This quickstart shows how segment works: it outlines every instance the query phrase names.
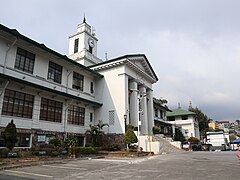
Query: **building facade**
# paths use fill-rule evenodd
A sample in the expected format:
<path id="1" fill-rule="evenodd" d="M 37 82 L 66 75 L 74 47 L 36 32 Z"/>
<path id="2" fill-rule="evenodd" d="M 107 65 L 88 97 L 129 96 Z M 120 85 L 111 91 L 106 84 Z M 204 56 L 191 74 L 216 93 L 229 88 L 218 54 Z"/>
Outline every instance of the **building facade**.
<path id="1" fill-rule="evenodd" d="M 182 132 L 186 139 L 190 138 L 191 137 L 195 137 L 199 139 L 200 139 L 199 126 L 198 121 L 195 116 L 195 113 L 182 109 L 180 107 L 177 109 L 173 109 L 172 112 L 167 112 L 167 118 L 168 122 L 178 127 L 182 130 Z"/>
<path id="2" fill-rule="evenodd" d="M 77 136 L 80 144 L 84 145 L 85 137 L 85 133 L 89 128 L 89 124 L 95 124 L 100 120 L 109 125 L 104 132 L 121 134 L 125 132 L 125 125 L 129 123 L 140 129 L 141 134 L 151 134 L 153 123 L 153 101 L 152 84 L 158 80 L 154 72 L 145 55 L 141 54 L 122 56 L 105 62 L 97 57 L 97 39 L 91 28 L 84 18 L 83 22 L 79 25 L 75 34 L 69 37 L 69 53 L 68 57 L 57 52 L 21 34 L 16 30 L 0 25 L 0 110 L 1 114 L 0 121 L 0 131 L 2 131 L 12 119 L 17 127 L 19 138 L 19 147 L 31 147 L 32 144 L 48 142 L 49 138 L 56 135 L 63 136 L 70 134 Z"/>

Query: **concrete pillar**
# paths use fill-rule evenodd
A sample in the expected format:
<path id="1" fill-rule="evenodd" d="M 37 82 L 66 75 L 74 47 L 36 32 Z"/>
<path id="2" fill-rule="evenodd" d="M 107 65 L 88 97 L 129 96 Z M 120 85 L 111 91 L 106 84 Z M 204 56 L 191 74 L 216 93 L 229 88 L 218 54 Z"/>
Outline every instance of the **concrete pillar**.
<path id="1" fill-rule="evenodd" d="M 147 117 L 148 119 L 147 104 L 146 89 L 146 88 L 142 86 L 139 90 L 140 90 L 140 110 L 143 112 L 140 112 L 141 128 L 140 133 L 145 135 L 148 134 L 148 124 Z"/>
<path id="2" fill-rule="evenodd" d="M 131 92 L 130 97 L 130 104 L 129 109 L 130 117 L 129 121 L 131 125 L 132 124 L 135 127 L 139 126 L 138 125 L 139 113 L 138 115 L 139 108 L 138 93 L 138 89 L 137 82 L 131 81 L 133 82 L 130 82 L 129 88 Z"/>
<path id="3" fill-rule="evenodd" d="M 41 105 L 41 99 L 40 95 L 35 95 L 34 99 L 33 112 L 32 121 L 33 119 L 32 124 L 32 128 L 37 129 L 41 128 L 39 126 L 40 111 Z"/>
<path id="4" fill-rule="evenodd" d="M 148 123 L 148 134 L 152 135 L 153 134 L 152 129 L 154 125 L 154 119 L 153 112 L 154 114 L 153 107 L 153 92 L 152 90 L 148 90 L 147 93 L 147 107 Z"/>

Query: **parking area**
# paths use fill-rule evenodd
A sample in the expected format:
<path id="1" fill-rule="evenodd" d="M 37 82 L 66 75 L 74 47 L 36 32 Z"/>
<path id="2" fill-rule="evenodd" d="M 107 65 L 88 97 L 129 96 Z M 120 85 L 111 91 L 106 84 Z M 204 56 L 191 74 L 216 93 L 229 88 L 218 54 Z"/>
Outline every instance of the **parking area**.
<path id="1" fill-rule="evenodd" d="M 183 152 L 135 159 L 91 159 L 85 160 L 79 159 L 51 164 L 40 165 L 36 166 L 11 169 L 0 171 L 0 179 L 9 179 L 13 180 L 17 179 L 28 180 L 38 180 L 42 179 L 46 180 L 53 179 L 62 180 L 87 179 L 91 180 L 102 179 L 110 180 L 131 179 L 204 179 L 214 179 L 218 180 L 227 179 L 234 180 L 239 178 L 240 161 L 236 156 L 235 152 L 205 152 Z"/>

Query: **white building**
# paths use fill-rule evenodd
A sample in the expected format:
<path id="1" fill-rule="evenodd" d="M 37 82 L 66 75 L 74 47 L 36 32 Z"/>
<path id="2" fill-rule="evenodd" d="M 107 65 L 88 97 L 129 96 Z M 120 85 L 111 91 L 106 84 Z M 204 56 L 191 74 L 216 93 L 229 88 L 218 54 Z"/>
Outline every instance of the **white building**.
<path id="1" fill-rule="evenodd" d="M 109 133 L 123 134 L 125 131 L 125 121 L 124 117 L 126 117 L 126 124 L 130 123 L 137 127 L 140 125 L 140 134 L 151 134 L 154 122 L 153 117 L 153 95 L 152 84 L 157 82 L 158 79 L 145 55 L 141 54 L 131 55 L 127 55 L 106 61 L 97 58 L 97 38 L 84 18 L 83 22 L 77 27 L 77 33 L 69 37 L 69 57 L 63 55 L 21 34 L 16 30 L 0 25 L 0 128 L 1 132 L 11 120 L 14 120 L 19 134 L 19 146 L 29 147 L 33 144 L 48 141 L 48 138 L 54 135 L 64 135 L 70 133 L 79 137 L 79 142 L 84 145 L 85 133 L 91 123 L 97 123 L 99 119 L 110 126 L 105 130 Z"/>
<path id="2" fill-rule="evenodd" d="M 195 137 L 199 139 L 200 139 L 199 126 L 198 121 L 195 116 L 195 114 L 196 113 L 185 110 L 184 110 L 179 107 L 178 109 L 173 109 L 172 112 L 167 112 L 167 118 L 168 122 L 172 124 L 181 128 L 182 132 L 186 139 L 190 138 L 191 137 Z"/>

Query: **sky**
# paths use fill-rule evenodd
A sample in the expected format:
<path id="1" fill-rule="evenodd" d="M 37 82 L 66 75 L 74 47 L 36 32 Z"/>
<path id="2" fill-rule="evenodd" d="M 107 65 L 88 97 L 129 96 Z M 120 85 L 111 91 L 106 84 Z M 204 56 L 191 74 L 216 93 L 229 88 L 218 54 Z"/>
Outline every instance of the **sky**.
<path id="1" fill-rule="evenodd" d="M 159 80 L 153 87 L 155 97 L 167 99 L 169 108 L 174 109 L 178 107 L 178 102 L 183 109 L 188 109 L 190 100 L 193 107 L 198 107 L 210 118 L 216 120 L 228 120 L 233 121 L 240 118 L 240 84 L 239 80 L 240 74 L 240 1 L 236 0 L 100 0 L 93 0 L 89 1 L 83 0 L 8 0 L 1 2 L 0 11 L 0 23 L 10 28 L 16 29 L 24 35 L 40 43 L 43 43 L 50 48 L 62 54 L 68 54 L 68 37 L 77 32 L 77 25 L 81 23 L 85 14 L 88 24 L 92 26 L 96 31 L 96 35 L 98 39 L 98 57 L 105 59 L 106 52 L 109 59 L 128 54 L 145 54 L 157 75 Z"/>

